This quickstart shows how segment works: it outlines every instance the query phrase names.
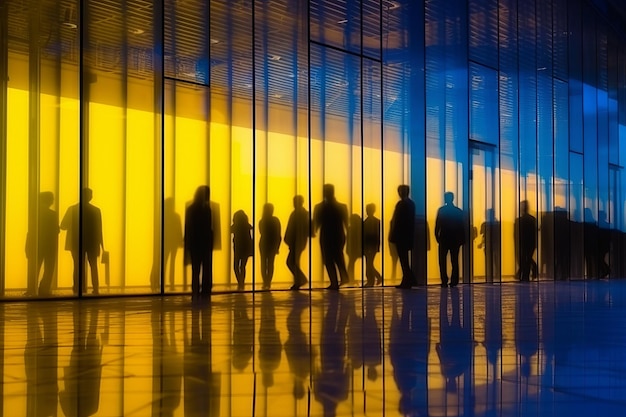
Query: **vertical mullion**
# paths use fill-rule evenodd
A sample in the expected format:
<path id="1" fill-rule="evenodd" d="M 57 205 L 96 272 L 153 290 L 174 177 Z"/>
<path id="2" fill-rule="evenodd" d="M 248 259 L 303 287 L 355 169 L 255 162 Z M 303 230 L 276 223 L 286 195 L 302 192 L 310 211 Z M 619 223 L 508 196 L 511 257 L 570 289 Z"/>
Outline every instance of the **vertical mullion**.
<path id="1" fill-rule="evenodd" d="M 4 296 L 5 282 L 5 252 L 6 212 L 6 181 L 7 171 L 6 167 L 7 155 L 7 113 L 8 109 L 7 104 L 8 99 L 7 95 L 8 83 L 8 3 L 4 1 L 0 3 L 0 249 L 0 296 Z"/>

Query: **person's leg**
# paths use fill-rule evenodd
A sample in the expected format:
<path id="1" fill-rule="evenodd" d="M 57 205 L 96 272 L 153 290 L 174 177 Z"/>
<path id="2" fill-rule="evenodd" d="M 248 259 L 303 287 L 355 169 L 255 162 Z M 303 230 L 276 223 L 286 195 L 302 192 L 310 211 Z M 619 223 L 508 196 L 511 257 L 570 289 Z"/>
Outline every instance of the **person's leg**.
<path id="1" fill-rule="evenodd" d="M 441 285 L 445 287 L 448 285 L 447 266 L 447 257 L 448 249 L 445 245 L 439 243 L 438 254 L 439 267 L 440 271 Z"/>
<path id="2" fill-rule="evenodd" d="M 56 252 L 51 252 L 46 254 L 40 258 L 39 263 L 37 270 L 39 271 L 43 261 L 43 274 L 42 279 L 40 283 L 38 291 L 39 295 L 49 295 L 51 292 L 51 287 L 53 275 L 56 264 Z"/>
<path id="3" fill-rule="evenodd" d="M 455 246 L 450 248 L 451 264 L 452 269 L 450 286 L 454 287 L 454 286 L 458 285 L 459 279 L 459 252 L 460 246 Z"/>
<path id="4" fill-rule="evenodd" d="M 198 255 L 191 255 L 191 265 L 192 275 L 191 279 L 192 295 L 196 295 L 200 293 L 200 272 L 202 264 L 201 259 Z"/>
<path id="5" fill-rule="evenodd" d="M 79 253 L 76 251 L 71 251 L 71 253 L 73 261 L 73 292 L 76 296 L 77 295 L 79 291 L 79 284 L 80 274 L 81 262 Z"/>
<path id="6" fill-rule="evenodd" d="M 339 282 L 342 284 L 346 284 L 350 282 L 350 278 L 347 271 L 343 249 L 342 247 L 336 251 L 334 258 L 335 258 L 335 263 L 337 267 L 341 281 Z"/>
<path id="7" fill-rule="evenodd" d="M 99 286 L 98 263 L 98 256 L 94 253 L 88 253 L 87 256 L 89 263 L 90 267 L 92 284 L 92 288 L 93 294 L 99 294 Z"/>
<path id="8" fill-rule="evenodd" d="M 267 284 L 268 290 L 271 285 L 271 284 L 273 277 L 274 272 L 275 254 L 272 254 L 268 256 L 267 261 Z"/>
<path id="9" fill-rule="evenodd" d="M 261 274 L 263 282 L 263 286 L 265 289 L 268 285 L 268 273 L 269 271 L 268 258 L 267 254 L 263 251 L 261 251 L 260 254 L 260 262 Z"/>
<path id="10" fill-rule="evenodd" d="M 301 286 L 307 283 L 308 281 L 307 277 L 302 270 L 300 266 L 300 262 L 301 256 L 303 249 L 301 250 L 295 250 L 294 253 L 295 263 L 294 261 L 295 271 L 296 269 L 295 276 L 297 277 L 297 281 L 296 281 L 299 286 Z"/>
<path id="11" fill-rule="evenodd" d="M 366 268 L 365 275 L 367 280 L 365 284 L 363 285 L 369 287 L 374 285 L 374 277 L 375 273 L 374 272 L 373 257 L 373 253 L 369 251 L 365 251 L 365 260 Z"/>
<path id="12" fill-rule="evenodd" d="M 205 254 L 203 261 L 202 262 L 202 278 L 201 293 L 205 295 L 210 295 L 212 288 L 212 252 L 210 251 Z"/>

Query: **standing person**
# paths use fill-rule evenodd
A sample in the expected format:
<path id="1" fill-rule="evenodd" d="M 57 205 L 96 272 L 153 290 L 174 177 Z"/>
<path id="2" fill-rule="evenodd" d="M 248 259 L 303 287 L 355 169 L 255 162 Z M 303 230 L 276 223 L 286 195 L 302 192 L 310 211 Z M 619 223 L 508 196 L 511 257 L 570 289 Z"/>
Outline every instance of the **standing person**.
<path id="1" fill-rule="evenodd" d="M 169 262 L 168 272 L 170 289 L 173 292 L 175 288 L 175 277 L 176 259 L 179 248 L 184 245 L 184 239 L 180 215 L 175 210 L 175 203 L 174 198 L 170 197 L 164 200 L 164 210 L 163 217 L 164 221 L 163 260 L 163 270 Z M 158 283 L 154 283 L 153 289 L 158 290 L 159 286 Z"/>
<path id="2" fill-rule="evenodd" d="M 382 284 L 382 277 L 379 271 L 375 269 L 374 260 L 376 255 L 380 250 L 381 233 L 380 232 L 380 219 L 374 216 L 376 209 L 375 204 L 371 203 L 366 205 L 366 210 L 367 216 L 363 223 L 363 240 L 364 252 L 366 263 L 366 275 L 367 281 L 365 286 L 369 287 Z"/>
<path id="3" fill-rule="evenodd" d="M 101 247 L 104 252 L 102 226 L 102 218 L 100 209 L 90 203 L 94 192 L 89 188 L 82 189 L 82 213 L 80 203 L 69 207 L 60 224 L 60 228 L 67 231 L 66 238 L 65 249 L 71 252 L 74 266 L 73 271 L 73 293 L 78 295 L 80 270 L 82 263 L 86 257 L 89 263 L 91 274 L 93 294 L 99 294 L 99 284 L 98 267 L 97 263 Z M 82 242 L 80 242 L 79 233 L 82 225 Z M 83 277 L 83 291 L 85 288 L 85 277 Z"/>
<path id="4" fill-rule="evenodd" d="M 50 208 L 54 202 L 54 194 L 51 192 L 41 192 L 39 195 L 39 207 L 36 232 L 32 230 L 32 223 L 26 239 L 26 255 L 29 260 L 29 266 L 32 270 L 33 281 L 36 285 L 42 266 L 43 266 L 43 276 L 39 284 L 38 295 L 43 296 L 50 295 L 53 276 L 57 260 L 58 250 L 59 218 L 58 213 Z"/>
<path id="5" fill-rule="evenodd" d="M 270 287 L 274 272 L 274 263 L 276 255 L 278 254 L 281 241 L 281 224 L 279 219 L 273 215 L 274 211 L 274 205 L 267 203 L 264 205 L 262 218 L 259 222 L 259 230 L 260 236 L 259 247 L 261 258 L 261 272 L 263 280 L 263 289 L 269 289 Z"/>
<path id="6" fill-rule="evenodd" d="M 444 206 L 440 207 L 437 213 L 435 228 L 435 236 L 439 246 L 439 263 L 441 282 L 441 287 L 447 287 L 448 283 L 447 264 L 447 256 L 450 252 L 451 263 L 452 269 L 450 277 L 450 287 L 454 287 L 458 285 L 459 277 L 459 266 L 458 257 L 460 248 L 465 242 L 464 212 L 453 204 L 454 195 L 451 191 L 444 194 Z"/>
<path id="7" fill-rule="evenodd" d="M 294 277 L 294 282 L 291 289 L 296 290 L 309 281 L 300 267 L 300 259 L 301 255 L 304 250 L 311 235 L 310 219 L 309 212 L 303 207 L 304 199 L 302 195 L 296 195 L 293 199 L 293 203 L 294 209 L 289 218 L 284 237 L 284 242 L 289 248 L 289 252 L 286 263 L 289 269 L 292 273 Z"/>
<path id="8" fill-rule="evenodd" d="M 500 274 L 501 226 L 499 220 L 496 219 L 494 209 L 486 209 L 486 221 L 482 223 L 480 227 L 481 241 L 477 247 L 484 249 L 485 256 L 486 276 L 486 280 L 489 284 L 499 280 Z"/>
<path id="9" fill-rule="evenodd" d="M 193 202 L 187 207 L 185 215 L 184 246 L 186 264 L 191 263 L 192 271 L 192 297 L 200 295 L 210 295 L 212 284 L 213 243 L 214 239 L 212 225 L 212 213 L 210 205 L 210 188 L 205 185 L 197 187 Z M 202 281 L 200 281 L 200 272 L 202 269 Z"/>
<path id="10" fill-rule="evenodd" d="M 410 189 L 408 185 L 400 185 L 397 190 L 400 200 L 396 205 L 392 218 L 389 239 L 391 243 L 395 244 L 403 276 L 401 282 L 396 288 L 409 288 L 417 284 L 409 263 L 409 251 L 413 250 L 414 242 L 415 214 L 415 204 L 409 197 Z"/>
<path id="11" fill-rule="evenodd" d="M 234 269 L 235 274 L 238 284 L 238 289 L 243 290 L 245 283 L 247 261 L 250 256 L 252 256 L 253 244 L 252 238 L 250 233 L 253 227 L 250 225 L 247 214 L 242 210 L 237 210 L 233 216 L 233 223 L 231 226 L 231 232 L 233 235 Z"/>
<path id="12" fill-rule="evenodd" d="M 347 273 L 343 251 L 346 240 L 346 231 L 348 224 L 348 215 L 347 206 L 336 201 L 333 184 L 324 184 L 323 189 L 323 201 L 315 206 L 314 211 L 314 223 L 315 231 L 320 231 L 320 242 L 322 258 L 330 279 L 330 285 L 328 289 L 336 290 L 339 289 L 339 284 L 337 274 L 338 269 L 342 285 L 347 283 L 349 278 Z"/>
<path id="13" fill-rule="evenodd" d="M 528 213 L 528 201 L 524 200 L 520 202 L 520 216 L 515 220 L 514 229 L 514 235 L 517 246 L 519 266 L 518 279 L 521 281 L 529 281 L 531 269 L 535 269 L 534 265 L 533 255 L 537 245 L 537 240 L 536 236 L 537 230 L 537 222 L 536 218 Z"/>

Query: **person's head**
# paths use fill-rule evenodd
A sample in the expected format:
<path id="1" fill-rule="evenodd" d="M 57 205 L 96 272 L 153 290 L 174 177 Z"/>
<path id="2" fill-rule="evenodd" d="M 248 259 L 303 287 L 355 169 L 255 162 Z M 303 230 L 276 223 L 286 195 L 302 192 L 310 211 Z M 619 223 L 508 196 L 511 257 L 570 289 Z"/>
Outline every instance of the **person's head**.
<path id="1" fill-rule="evenodd" d="M 47 191 L 45 192 L 41 192 L 39 195 L 39 202 L 42 207 L 46 207 L 47 208 L 51 207 L 54 202 L 54 194 L 51 192 Z"/>
<path id="2" fill-rule="evenodd" d="M 454 193 L 449 191 L 444 193 L 444 203 L 447 205 L 453 204 L 454 198 Z"/>
<path id="3" fill-rule="evenodd" d="M 522 200 L 520 203 L 520 213 L 523 214 L 527 214 L 528 212 L 528 201 L 526 200 Z"/>
<path id="4" fill-rule="evenodd" d="M 263 217 L 269 217 L 273 216 L 274 212 L 274 208 L 273 204 L 269 203 L 265 203 L 263 207 Z"/>
<path id="5" fill-rule="evenodd" d="M 301 208 L 304 204 L 304 197 L 301 195 L 295 195 L 293 199 L 293 204 L 294 208 Z"/>
<path id="6" fill-rule="evenodd" d="M 89 188 L 83 188 L 82 193 L 82 198 L 83 202 L 90 202 L 92 199 L 93 195 L 93 191 Z"/>
<path id="7" fill-rule="evenodd" d="M 239 224 L 239 225 L 248 223 L 248 218 L 246 214 L 243 210 L 237 210 L 233 215 L 233 223 L 235 224 Z"/>
<path id="8" fill-rule="evenodd" d="M 197 188 L 195 193 L 194 200 L 195 202 L 200 203 L 205 203 L 209 201 L 210 197 L 210 189 L 207 185 L 202 185 Z"/>
<path id="9" fill-rule="evenodd" d="M 369 216 L 373 216 L 376 210 L 376 206 L 374 203 L 370 203 L 366 205 L 366 214 Z"/>
<path id="10" fill-rule="evenodd" d="M 405 184 L 403 184 L 397 187 L 398 194 L 402 200 L 408 198 L 410 190 L 409 186 Z"/>
<path id="11" fill-rule="evenodd" d="M 323 196 L 324 200 L 329 201 L 330 201 L 334 200 L 335 194 L 334 185 L 332 184 L 324 184 L 323 187 Z"/>

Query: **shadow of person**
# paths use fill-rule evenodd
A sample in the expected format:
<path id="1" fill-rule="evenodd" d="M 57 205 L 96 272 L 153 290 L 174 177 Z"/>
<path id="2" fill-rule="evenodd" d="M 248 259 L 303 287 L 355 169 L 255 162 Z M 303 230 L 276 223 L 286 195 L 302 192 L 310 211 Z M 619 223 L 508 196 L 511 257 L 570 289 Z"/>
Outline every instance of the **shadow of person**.
<path id="1" fill-rule="evenodd" d="M 311 221 L 309 213 L 303 206 L 305 200 L 300 194 L 293 197 L 293 203 L 294 209 L 290 215 L 285 232 L 284 239 L 285 244 L 289 247 L 289 252 L 286 263 L 293 276 L 294 281 L 291 290 L 297 290 L 309 281 L 300 267 L 300 258 L 311 236 Z"/>
<path id="2" fill-rule="evenodd" d="M 232 361 L 233 367 L 239 371 L 243 371 L 248 367 L 253 355 L 254 335 L 254 321 L 248 315 L 248 304 L 244 294 L 234 294 L 233 317 L 232 355 Z"/>
<path id="3" fill-rule="evenodd" d="M 520 216 L 515 220 L 514 227 L 514 237 L 516 245 L 516 249 L 519 266 L 519 270 L 517 274 L 520 281 L 529 281 L 531 273 L 536 278 L 538 271 L 537 265 L 533 258 L 537 245 L 537 219 L 529 213 L 529 205 L 528 201 L 524 200 L 520 202 Z"/>
<path id="4" fill-rule="evenodd" d="M 81 267 L 86 257 L 90 267 L 93 294 L 99 294 L 98 258 L 102 249 L 104 252 L 102 225 L 102 217 L 100 209 L 92 204 L 93 192 L 90 188 L 83 188 L 81 195 L 81 203 L 69 207 L 61 221 L 60 228 L 67 231 L 66 237 L 65 250 L 70 251 L 72 255 L 74 267 L 73 270 L 73 292 L 78 295 L 79 287 L 79 280 Z M 86 292 L 86 274 L 82 274 L 83 278 L 82 284 L 83 292 Z M 82 230 L 82 239 L 79 239 L 79 230 Z"/>
<path id="5" fill-rule="evenodd" d="M 70 357 L 69 365 L 64 368 L 64 389 L 59 395 L 61 408 L 66 417 L 81 416 L 88 416 L 96 414 L 99 408 L 100 393 L 102 370 L 102 343 L 97 333 L 99 311 L 95 305 L 87 306 L 79 304 L 74 304 L 73 314 L 74 330 L 74 343 Z"/>
<path id="6" fill-rule="evenodd" d="M 400 414 L 406 416 L 428 415 L 428 358 L 430 350 L 430 325 L 427 313 L 427 292 L 403 292 L 392 297 L 391 320 L 389 334 L 389 356 L 393 371 L 394 380 L 400 392 L 399 409 Z"/>
<path id="7" fill-rule="evenodd" d="M 329 293 L 326 297 L 328 305 L 322 324 L 320 346 L 320 368 L 316 373 L 314 379 L 314 397 L 323 407 L 323 413 L 325 417 L 335 416 L 338 404 L 346 400 L 348 396 L 350 377 L 346 354 L 346 326 L 348 318 L 348 312 L 344 303 L 342 295 L 335 293 Z"/>
<path id="8" fill-rule="evenodd" d="M 210 202 L 210 188 L 205 185 L 197 187 L 193 202 L 186 208 L 185 217 L 184 243 L 185 255 L 185 264 L 191 264 L 192 276 L 192 298 L 201 295 L 210 295 L 213 282 L 213 246 L 214 238 L 212 212 Z M 199 279 L 202 272 L 202 280 Z"/>
<path id="9" fill-rule="evenodd" d="M 196 308 L 191 309 L 191 338 L 185 328 L 184 377 L 184 417 L 219 416 L 220 406 L 221 374 L 214 372 L 212 368 L 211 331 L 211 307 L 202 309 Z"/>
<path id="10" fill-rule="evenodd" d="M 461 306 L 459 293 L 458 289 L 454 288 L 450 290 L 442 290 L 440 297 L 440 310 L 439 314 L 440 328 L 440 341 L 436 346 L 437 353 L 440 361 L 441 372 L 445 379 L 446 383 L 446 390 L 450 392 L 455 392 L 457 388 L 457 379 L 470 369 L 474 344 L 472 339 L 470 317 L 463 313 L 463 321 L 461 318 Z M 464 291 L 463 303 L 469 302 L 469 291 Z M 451 305 L 452 314 L 449 318 L 448 311 L 449 302 Z"/>
<path id="11" fill-rule="evenodd" d="M 175 291 L 175 274 L 178 249 L 184 247 L 184 239 L 182 227 L 181 216 L 175 210 L 175 201 L 173 197 L 169 197 L 164 200 L 163 213 L 164 232 L 163 235 L 163 253 L 162 266 L 163 272 L 167 271 L 167 281 L 170 291 Z M 158 290 L 158 282 L 156 287 Z"/>
<path id="12" fill-rule="evenodd" d="M 346 230 L 348 226 L 348 211 L 346 205 L 338 202 L 335 197 L 335 192 L 334 185 L 330 184 L 324 184 L 323 189 L 323 201 L 315 206 L 313 215 L 314 227 L 316 234 L 319 230 L 319 236 L 322 258 L 329 277 L 330 283 L 328 289 L 335 290 L 339 289 L 338 273 L 341 280 L 341 284 L 346 284 L 349 280 L 343 251 L 346 241 Z"/>
<path id="13" fill-rule="evenodd" d="M 29 219 L 29 228 L 26 239 L 26 256 L 28 260 L 28 295 L 35 295 L 35 289 L 43 265 L 43 274 L 38 289 L 38 295 L 43 296 L 47 296 L 51 294 L 52 281 L 57 261 L 58 251 L 59 219 L 58 213 L 51 208 L 54 203 L 54 194 L 51 192 L 40 192 L 38 202 L 38 219 Z"/>
<path id="14" fill-rule="evenodd" d="M 153 347 L 153 367 L 152 390 L 153 394 L 152 409 L 152 415 L 162 417 L 173 417 L 176 409 L 180 406 L 181 400 L 183 358 L 176 345 L 175 326 L 175 311 L 164 311 L 160 300 L 155 300 L 151 320 Z"/>
<path id="15" fill-rule="evenodd" d="M 259 235 L 260 233 L 259 245 L 261 272 L 263 283 L 263 289 L 270 289 L 274 273 L 274 266 L 275 258 L 279 251 L 281 240 L 281 225 L 280 221 L 274 214 L 274 204 L 266 203 L 263 208 L 263 214 L 259 224 Z"/>
<path id="16" fill-rule="evenodd" d="M 259 330 L 259 364 L 262 375 L 262 381 L 263 385 L 266 389 L 274 385 L 274 378 L 273 374 L 280 364 L 282 349 L 282 344 L 280 338 L 280 334 L 276 327 L 275 305 L 272 294 L 268 292 L 264 292 L 261 296 L 261 314 Z"/>
<path id="17" fill-rule="evenodd" d="M 354 213 L 349 216 L 349 224 L 347 232 L 347 242 L 346 249 L 348 257 L 348 261 L 347 270 L 350 284 L 355 282 L 355 269 L 357 260 L 361 259 L 363 255 L 362 234 L 362 230 L 363 226 L 361 217 L 357 214 Z"/>
<path id="18" fill-rule="evenodd" d="M 413 250 L 414 246 L 415 218 L 415 204 L 409 197 L 410 189 L 408 185 L 399 185 L 397 191 L 400 198 L 395 207 L 392 219 L 392 228 L 389 235 L 389 241 L 395 245 L 403 275 L 401 283 L 396 287 L 407 289 L 417 284 L 416 280 L 409 261 L 409 252 Z"/>
<path id="19" fill-rule="evenodd" d="M 306 392 L 305 385 L 310 374 L 312 360 L 314 354 L 309 342 L 307 334 L 304 332 L 302 324 L 303 316 L 303 312 L 308 310 L 310 303 L 309 297 L 294 291 L 292 307 L 288 315 L 286 324 L 288 333 L 288 337 L 284 345 L 285 352 L 290 371 L 294 379 L 293 395 L 295 399 L 300 399 L 304 398 Z M 307 322 L 309 321 L 307 316 Z"/>
<path id="20" fill-rule="evenodd" d="M 247 214 L 242 210 L 238 210 L 233 215 L 233 223 L 231 226 L 231 232 L 233 235 L 233 267 L 239 290 L 244 290 L 246 274 L 247 259 L 253 255 L 253 245 L 251 231 L 253 228 L 249 222 Z"/>
<path id="21" fill-rule="evenodd" d="M 381 295 L 376 292 L 368 292 L 365 296 L 365 305 L 364 307 L 365 313 L 363 317 L 363 363 L 369 381 L 376 381 L 378 378 L 378 368 L 382 362 L 382 346 L 381 333 L 378 320 L 376 316 L 376 310 L 381 302 Z"/>
<path id="22" fill-rule="evenodd" d="M 56 415 L 59 391 L 58 382 L 58 362 L 57 313 L 56 309 L 43 311 L 37 306 L 30 306 L 27 310 L 27 340 L 24 352 L 24 357 L 26 380 L 26 389 L 27 397 L 26 416 L 49 416 Z"/>
<path id="23" fill-rule="evenodd" d="M 375 266 L 375 258 L 378 252 L 380 252 L 381 234 L 380 227 L 381 223 L 379 219 L 374 215 L 376 211 L 376 205 L 372 203 L 366 204 L 366 212 L 367 216 L 363 222 L 363 254 L 365 257 L 366 262 L 365 275 L 368 281 L 363 285 L 369 287 L 376 284 L 381 286 L 382 282 L 382 276 Z"/>
<path id="24" fill-rule="evenodd" d="M 539 346 L 539 333 L 536 306 L 537 299 L 534 288 L 527 286 L 520 286 L 516 301 L 515 333 L 515 344 L 517 352 L 520 358 L 520 366 L 519 373 L 520 377 L 525 378 L 527 382 L 531 372 L 530 359 L 538 352 Z"/>
<path id="25" fill-rule="evenodd" d="M 477 247 L 484 249 L 485 260 L 486 282 L 491 283 L 500 281 L 501 262 L 500 261 L 501 257 L 500 253 L 501 249 L 501 226 L 500 222 L 495 216 L 495 209 L 486 209 L 486 220 L 481 224 L 480 229 L 481 241 Z"/>

